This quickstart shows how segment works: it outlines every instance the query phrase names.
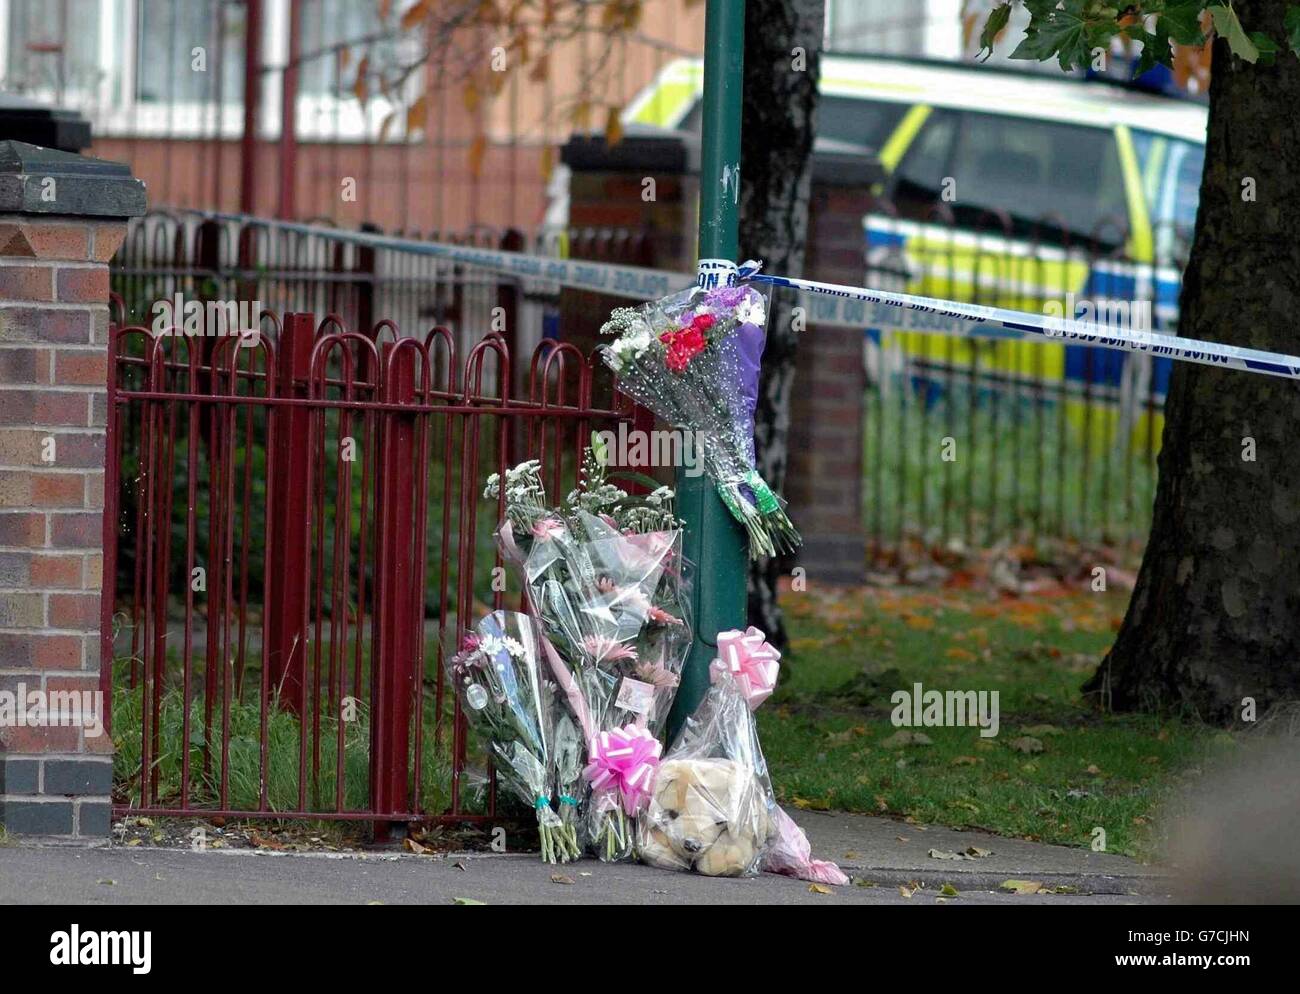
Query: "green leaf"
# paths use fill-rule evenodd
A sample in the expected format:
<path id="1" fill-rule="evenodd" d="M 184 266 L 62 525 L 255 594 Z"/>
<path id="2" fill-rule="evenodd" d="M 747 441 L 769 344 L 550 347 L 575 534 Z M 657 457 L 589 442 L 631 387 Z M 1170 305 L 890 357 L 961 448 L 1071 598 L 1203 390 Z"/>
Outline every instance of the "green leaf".
<path id="1" fill-rule="evenodd" d="M 1212 16 L 1216 32 L 1227 41 L 1231 52 L 1246 62 L 1254 64 L 1259 58 L 1259 51 L 1255 44 L 1246 33 L 1235 10 L 1230 6 L 1215 5 L 1207 8 Z"/>
<path id="2" fill-rule="evenodd" d="M 1162 27 L 1175 44 L 1190 46 L 1201 46 L 1206 39 L 1200 27 L 1200 18 L 1203 8 L 1203 0 L 1170 0 L 1165 9 L 1159 16 L 1157 31 Z"/>
<path id="3" fill-rule="evenodd" d="M 1012 10 L 1011 2 L 1005 2 L 990 12 L 980 36 L 980 43 L 981 47 L 977 57 L 986 60 L 991 56 L 993 47 L 997 37 L 1007 26 Z"/>
<path id="4" fill-rule="evenodd" d="M 1125 33 L 1132 39 L 1141 43 L 1142 47 L 1134 73 L 1135 79 L 1154 68 L 1157 64 L 1172 68 L 1173 58 L 1169 33 L 1165 31 L 1161 22 L 1157 20 L 1154 32 L 1148 31 L 1140 25 L 1129 26 Z"/>
<path id="5" fill-rule="evenodd" d="M 614 480 L 623 480 L 631 482 L 647 487 L 652 491 L 661 486 L 660 482 L 649 475 L 635 471 L 629 470 L 619 470 L 609 474 L 609 479 Z"/>
<path id="6" fill-rule="evenodd" d="M 1273 65 L 1280 47 L 1266 34 L 1262 32 L 1252 32 L 1249 37 L 1259 51 L 1259 64 L 1264 65 Z"/>
<path id="7" fill-rule="evenodd" d="M 1286 11 L 1283 24 L 1287 34 L 1287 41 L 1293 52 L 1300 56 L 1300 5 L 1289 5 Z"/>
<path id="8" fill-rule="evenodd" d="M 1010 56 L 1014 59 L 1045 61 L 1055 56 L 1061 68 L 1066 71 L 1089 63 L 1092 46 L 1085 37 L 1085 23 L 1079 15 L 1069 10 L 1051 9 L 1032 17 L 1024 38 Z M 1113 21 L 1111 26 L 1118 30 Z"/>

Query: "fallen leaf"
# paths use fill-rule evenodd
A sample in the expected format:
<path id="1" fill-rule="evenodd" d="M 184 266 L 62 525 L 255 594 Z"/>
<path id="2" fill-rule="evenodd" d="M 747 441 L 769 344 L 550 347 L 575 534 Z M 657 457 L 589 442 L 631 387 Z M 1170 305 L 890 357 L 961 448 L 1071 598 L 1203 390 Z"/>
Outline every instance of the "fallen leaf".
<path id="1" fill-rule="evenodd" d="M 1009 742 L 1009 746 L 1013 749 L 1020 752 L 1029 754 L 1036 753 L 1040 753 L 1044 751 L 1044 746 L 1040 739 L 1027 735 L 1015 738 Z"/>
<path id="2" fill-rule="evenodd" d="M 993 851 L 971 846 L 964 851 L 966 855 L 972 858 L 984 858 L 993 855 Z"/>
<path id="3" fill-rule="evenodd" d="M 575 883 L 573 878 L 561 873 L 553 873 L 550 878 L 553 883 L 565 885 L 571 885 Z"/>
<path id="4" fill-rule="evenodd" d="M 418 854 L 424 854 L 429 852 L 429 849 L 417 842 L 412 838 L 408 836 L 403 842 L 404 848 L 413 853 Z"/>
<path id="5" fill-rule="evenodd" d="M 486 902 L 470 898 L 462 897 L 455 897 L 452 902 L 455 905 L 486 905 Z"/>
<path id="6" fill-rule="evenodd" d="M 127 847 L 138 846 L 142 844 L 142 840 L 138 838 L 133 838 L 126 843 Z"/>
<path id="7" fill-rule="evenodd" d="M 959 895 L 959 893 L 955 887 L 949 883 L 945 883 L 942 887 L 940 893 L 946 897 L 955 897 Z"/>
<path id="8" fill-rule="evenodd" d="M 901 730 L 881 741 L 880 746 L 887 748 L 899 748 L 909 745 L 932 745 L 932 740 L 924 733 Z"/>
<path id="9" fill-rule="evenodd" d="M 1044 890 L 1044 886 L 1041 882 L 1022 880 L 1005 880 L 1000 885 L 1000 889 L 1008 891 L 1016 894 L 1035 894 Z"/>
<path id="10" fill-rule="evenodd" d="M 966 858 L 964 855 L 951 851 L 941 850 L 932 848 L 928 850 L 928 856 L 932 858 L 944 860 L 960 860 Z"/>
<path id="11" fill-rule="evenodd" d="M 910 889 L 903 885 L 899 885 L 898 889 L 901 895 L 905 898 L 911 899 L 915 893 L 915 889 Z"/>
<path id="12" fill-rule="evenodd" d="M 956 766 L 976 765 L 982 762 L 980 758 L 972 756 L 962 755 L 954 757 L 951 761 L 951 765 Z"/>
<path id="13" fill-rule="evenodd" d="M 96 881 L 98 885 L 115 886 L 117 882 L 113 879 L 106 878 L 102 878 Z"/>
<path id="14" fill-rule="evenodd" d="M 833 893 L 830 887 L 815 883 L 811 883 L 808 888 L 809 892 L 824 895 L 829 895 Z"/>
<path id="15" fill-rule="evenodd" d="M 265 837 L 254 831 L 251 835 L 250 840 L 255 847 L 260 848 L 281 851 L 287 847 L 284 844 L 272 838 Z"/>

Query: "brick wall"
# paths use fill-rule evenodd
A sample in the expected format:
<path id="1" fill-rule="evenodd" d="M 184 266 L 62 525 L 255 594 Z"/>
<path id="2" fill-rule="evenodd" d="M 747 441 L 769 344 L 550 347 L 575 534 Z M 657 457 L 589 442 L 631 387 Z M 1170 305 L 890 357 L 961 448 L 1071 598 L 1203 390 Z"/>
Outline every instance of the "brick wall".
<path id="1" fill-rule="evenodd" d="M 100 669 L 107 403 L 108 263 L 126 232 L 121 216 L 143 210 L 143 188 L 109 164 L 11 142 L 0 143 L 0 825 L 7 834 L 78 840 L 108 839 L 113 745 L 103 720 Z M 56 177 L 51 201 L 40 194 L 43 168 Z"/>
<path id="2" fill-rule="evenodd" d="M 68 691 L 93 695 L 99 691 L 100 603 L 103 571 L 102 530 L 105 455 L 108 262 L 123 238 L 123 223 L 0 215 L 0 691 L 29 697 L 35 691 L 51 714 L 42 722 L 37 711 L 0 719 L 0 820 L 11 833 L 59 836 L 107 836 L 112 745 L 108 733 L 70 724 L 77 719 L 69 697 L 61 707 L 53 694 Z"/>

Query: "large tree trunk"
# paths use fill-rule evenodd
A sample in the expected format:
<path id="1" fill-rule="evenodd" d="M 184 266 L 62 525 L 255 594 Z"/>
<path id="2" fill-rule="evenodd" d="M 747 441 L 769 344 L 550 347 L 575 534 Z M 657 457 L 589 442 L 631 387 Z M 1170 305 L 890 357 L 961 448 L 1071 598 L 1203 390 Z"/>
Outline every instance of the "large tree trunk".
<path id="1" fill-rule="evenodd" d="M 747 0 L 745 20 L 744 85 L 739 241 L 742 258 L 761 259 L 767 272 L 798 276 L 802 271 L 808 221 L 814 125 L 824 21 L 824 0 Z M 770 311 L 756 418 L 757 468 L 774 490 L 782 491 L 787 464 L 790 398 L 797 336 L 792 327 L 792 303 L 787 293 L 777 293 Z M 763 629 L 774 644 L 785 646 L 786 634 L 776 595 L 780 560 L 768 558 L 751 565 L 749 581 L 749 613 L 751 623 Z"/>
<path id="2" fill-rule="evenodd" d="M 1300 383 L 1256 374 L 1178 363 L 1170 384 L 1152 529 L 1134 594 L 1114 646 L 1085 688 L 1115 710 L 1188 711 L 1216 724 L 1233 721 L 1247 696 L 1263 707 L 1274 701 L 1300 698 L 1300 468 L 1295 441 L 1300 431 Z M 1300 103 L 1300 60 L 1283 50 L 1272 67 L 1241 63 L 1218 40 L 1213 62 L 1206 166 L 1193 247 L 1182 290 L 1180 333 L 1190 337 L 1292 353 L 1300 349 L 1300 144 L 1295 115 Z M 1264 0 L 1237 0 L 1235 7 L 1246 27 L 1283 39 L 1283 4 Z"/>

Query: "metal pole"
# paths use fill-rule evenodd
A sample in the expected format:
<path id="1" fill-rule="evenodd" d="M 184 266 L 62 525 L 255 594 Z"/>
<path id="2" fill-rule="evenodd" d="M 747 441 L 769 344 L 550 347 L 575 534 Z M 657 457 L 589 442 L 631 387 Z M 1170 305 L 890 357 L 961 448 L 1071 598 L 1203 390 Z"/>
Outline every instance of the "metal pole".
<path id="1" fill-rule="evenodd" d="M 279 196 L 278 217 L 291 221 L 296 216 L 296 106 L 297 102 L 300 52 L 301 14 L 297 0 L 290 0 L 288 7 L 289 29 L 289 46 L 288 59 L 282 74 L 281 131 L 279 147 Z"/>
<path id="2" fill-rule="evenodd" d="M 261 56 L 262 0 L 246 0 L 245 28 L 246 32 L 244 76 L 244 114 L 241 154 L 240 209 L 243 214 L 251 215 L 256 213 L 255 168 L 258 111 L 261 83 Z"/>
<path id="3" fill-rule="evenodd" d="M 747 537 L 726 509 L 707 475 L 687 476 L 684 466 L 677 469 L 678 508 L 686 523 L 684 555 L 697 566 L 691 598 L 695 636 L 669 722 L 669 737 L 675 736 L 685 718 L 693 712 L 709 686 L 708 666 L 715 656 L 717 632 L 744 626 L 747 614 Z M 706 11 L 698 256 L 700 260 L 726 260 L 734 265 L 738 252 L 738 214 L 745 0 L 708 0 Z M 706 267 L 701 266 L 701 279 L 705 278 Z"/>

